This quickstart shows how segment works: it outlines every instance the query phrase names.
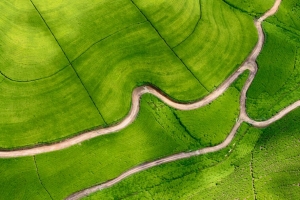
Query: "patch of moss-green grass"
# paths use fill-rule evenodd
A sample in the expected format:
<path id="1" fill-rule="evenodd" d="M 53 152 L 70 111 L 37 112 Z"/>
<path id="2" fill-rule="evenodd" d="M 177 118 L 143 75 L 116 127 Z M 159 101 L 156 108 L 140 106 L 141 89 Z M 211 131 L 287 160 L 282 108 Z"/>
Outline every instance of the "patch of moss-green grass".
<path id="1" fill-rule="evenodd" d="M 60 140 L 88 129 L 105 124 L 97 110 L 72 68 L 69 66 L 53 76 L 36 81 L 28 82 L 17 82 L 9 80 L 4 77 L 0 84 L 0 120 L 0 148 L 12 148 L 28 146 Z"/>
<path id="2" fill-rule="evenodd" d="M 25 157 L 27 158 L 9 159 L 0 159 L 1 176 L 0 181 L 0 200 L 19 199 L 27 199 L 38 200 L 43 199 L 47 200 L 51 199 L 50 195 L 47 192 L 40 181 L 36 166 L 32 157 Z"/>
<path id="3" fill-rule="evenodd" d="M 254 47 L 257 40 L 257 34 L 252 17 L 233 8 L 222 1 L 217 0 L 215 1 L 205 0 L 200 2 L 201 4 L 201 19 L 192 35 L 186 40 L 178 46 L 174 48 L 174 50 L 191 71 L 208 90 L 212 90 L 226 79 L 247 57 Z"/>
<path id="4" fill-rule="evenodd" d="M 173 47 L 184 41 L 189 35 L 193 33 L 194 29 L 201 17 L 201 11 L 200 4 L 199 0 L 188 0 L 178 1 L 170 0 L 172 1 L 154 0 L 147 1 L 137 0 L 133 0 L 135 4 L 158 31 L 164 39 L 169 45 L 169 46 Z"/>
<path id="5" fill-rule="evenodd" d="M 59 46 L 34 7 L 29 0 L 27 1 L 0 1 L 0 8 L 1 12 L 0 21 L 0 36 L 1 40 L 0 51 L 0 73 L 4 74 L 11 79 L 17 81 L 23 81 L 34 80 L 50 76 L 54 74 L 69 64 Z"/>

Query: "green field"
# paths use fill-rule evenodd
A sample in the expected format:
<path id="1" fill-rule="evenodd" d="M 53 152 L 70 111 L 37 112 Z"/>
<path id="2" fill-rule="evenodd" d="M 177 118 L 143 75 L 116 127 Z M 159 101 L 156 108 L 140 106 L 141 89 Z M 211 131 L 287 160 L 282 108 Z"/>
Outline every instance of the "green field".
<path id="1" fill-rule="evenodd" d="M 110 188 L 103 190 L 83 199 L 173 199 L 254 199 L 254 193 L 257 199 L 299 199 L 300 190 L 299 183 L 300 174 L 299 173 L 300 166 L 299 162 L 300 140 L 300 125 L 300 111 L 298 108 L 286 117 L 265 129 L 255 129 L 243 124 L 236 137 L 229 147 L 218 152 L 174 162 L 153 168 L 132 176 Z"/>
<path id="2" fill-rule="evenodd" d="M 284 17 L 284 11 L 287 15 L 287 8 L 291 12 L 295 12 L 294 8 L 300 13 L 300 7 L 295 7 L 291 8 L 291 4 L 283 2 L 278 13 L 273 17 L 264 22 L 263 26 L 266 36 L 266 41 L 262 51 L 257 60 L 259 68 L 257 75 L 249 89 L 247 96 L 247 107 L 249 115 L 255 119 L 264 120 L 269 118 L 285 107 L 298 100 L 299 100 L 300 92 L 299 88 L 300 80 L 300 33 L 297 29 L 298 25 L 294 23 L 293 17 Z M 291 20 L 282 20 L 287 18 Z"/>
<path id="3" fill-rule="evenodd" d="M 125 129 L 117 133 L 97 138 L 72 147 L 65 150 L 55 152 L 36 156 L 36 161 L 41 181 L 54 199 L 61 199 L 78 190 L 114 178 L 126 170 L 139 164 L 179 152 L 193 150 L 213 144 L 221 143 L 228 133 L 234 124 L 235 119 L 238 115 L 238 102 L 239 94 L 237 89 L 233 86 L 228 89 L 225 94 L 209 105 L 203 108 L 192 111 L 178 111 L 168 107 L 157 99 L 151 95 L 146 95 L 142 98 L 141 105 L 141 109 L 137 120 L 131 125 Z M 199 127 L 199 124 L 205 124 L 208 129 L 201 131 L 205 131 L 205 140 L 194 139 L 195 136 L 201 137 L 199 130 L 195 129 Z M 220 127 L 220 124 L 225 123 L 219 120 L 226 112 L 230 117 L 226 127 Z M 196 115 L 195 120 L 186 122 L 185 118 L 192 114 Z M 15 168 L 6 171 L 8 175 L 13 176 Z M 212 124 L 208 125 L 206 124 L 208 120 L 212 120 Z M 243 76 L 240 81 L 245 81 L 246 76 Z M 5 195 L 10 192 L 10 190 L 4 190 Z M 232 104 L 230 108 L 224 107 L 228 104 Z M 26 190 L 27 186 L 23 185 L 23 190 Z M 12 159 L 17 163 L 19 159 Z M 7 183 L 10 188 L 10 181 Z"/>
<path id="4" fill-rule="evenodd" d="M 50 76 L 69 64 L 63 53 L 41 18 L 32 5 L 29 0 L 27 1 L 0 1 L 0 9 L 2 14 L 0 17 L 0 39 L 1 37 L 0 53 L 1 57 L 0 62 L 0 72 L 15 81 L 25 81 L 34 80 Z"/>
<path id="5" fill-rule="evenodd" d="M 1 132 L 0 137 L 0 148 L 10 148 L 37 144 L 60 140 L 93 127 L 104 125 L 104 123 L 96 108 L 93 104 L 84 88 L 71 67 L 68 66 L 54 76 L 36 81 L 26 82 L 17 82 L 9 80 L 0 75 L 1 79 L 0 88 L 0 120 L 0 128 Z"/>
<path id="6" fill-rule="evenodd" d="M 253 21 L 273 6 L 275 0 L 185 0 L 179 1 L 147 0 L 97 0 L 89 2 L 75 0 L 12 0 L 2 0 L 0 4 L 0 92 L 0 150 L 11 150 L 58 142 L 93 129 L 111 126 L 121 121 L 130 111 L 132 91 L 138 86 L 151 85 L 160 89 L 168 97 L 179 102 L 190 103 L 203 98 L 214 90 L 245 61 L 258 40 L 258 34 Z M 238 120 L 240 108 L 240 94 L 250 72 L 244 72 L 221 96 L 204 107 L 188 111 L 177 110 L 168 106 L 156 97 L 147 93 L 141 97 L 139 114 L 132 124 L 118 132 L 91 139 L 59 151 L 20 158 L 0 159 L 0 200 L 17 199 L 63 199 L 73 193 L 110 180 L 136 166 L 181 152 L 188 152 L 222 143 Z M 267 128 L 258 129 L 243 122 L 230 146 L 219 151 L 161 165 L 130 176 L 112 187 L 90 195 L 84 199 L 239 199 L 300 199 L 300 117 L 300 109 L 297 109 Z M 278 12 L 263 23 L 265 42 L 257 60 L 258 72 L 247 93 L 246 107 L 250 117 L 259 120 L 266 120 L 300 98 L 300 0 L 283 0 Z"/>

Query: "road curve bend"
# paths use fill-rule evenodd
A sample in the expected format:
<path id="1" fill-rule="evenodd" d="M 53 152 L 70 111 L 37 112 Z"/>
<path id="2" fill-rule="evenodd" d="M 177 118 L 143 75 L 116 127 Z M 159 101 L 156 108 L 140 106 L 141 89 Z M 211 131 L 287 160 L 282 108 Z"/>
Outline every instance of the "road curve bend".
<path id="1" fill-rule="evenodd" d="M 82 190 L 71 195 L 66 198 L 68 200 L 76 200 L 89 195 L 97 191 L 110 187 L 131 175 L 137 173 L 155 166 L 185 158 L 218 151 L 224 148 L 230 144 L 242 123 L 246 122 L 256 127 L 265 127 L 280 119 L 293 110 L 300 106 L 300 100 L 287 107 L 271 118 L 265 121 L 261 121 L 259 122 L 251 119 L 246 112 L 246 93 L 255 77 L 258 68 L 256 62 L 257 57 L 261 52 L 264 42 L 264 35 L 261 23 L 270 16 L 276 13 L 282 0 L 276 0 L 272 8 L 265 13 L 262 17 L 254 21 L 255 26 L 257 29 L 259 37 L 258 41 L 252 52 L 240 68 L 227 79 L 213 92 L 201 100 L 190 104 L 182 104 L 171 100 L 160 92 L 160 91 L 150 86 L 138 87 L 136 94 L 140 96 L 145 93 L 150 93 L 162 100 L 163 102 L 172 107 L 181 110 L 190 110 L 202 107 L 208 104 L 224 93 L 229 86 L 246 70 L 251 71 L 241 92 L 240 101 L 240 114 L 236 123 L 227 137 L 222 143 L 212 147 L 208 147 L 191 152 L 175 154 L 161 159 L 146 163 L 140 165 L 130 169 L 114 179 L 108 181 L 104 183 Z M 138 111 L 138 108 L 132 107 L 130 113 L 133 111 Z M 136 114 L 132 114 L 132 116 L 136 116 Z M 132 120 L 131 117 L 128 121 Z M 133 95 L 133 101 L 135 96 Z"/>

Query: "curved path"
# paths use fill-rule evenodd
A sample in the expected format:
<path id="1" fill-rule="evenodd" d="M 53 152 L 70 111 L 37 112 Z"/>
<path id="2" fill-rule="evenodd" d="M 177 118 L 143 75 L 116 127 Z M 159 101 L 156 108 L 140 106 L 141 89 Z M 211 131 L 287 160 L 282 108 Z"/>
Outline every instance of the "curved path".
<path id="1" fill-rule="evenodd" d="M 259 39 L 257 44 L 250 55 L 240 68 L 227 79 L 215 90 L 207 96 L 200 100 L 193 103 L 184 104 L 171 100 L 158 89 L 148 86 L 143 86 L 135 88 L 132 94 L 132 105 L 129 113 L 122 121 L 115 125 L 109 127 L 91 131 L 82 134 L 56 143 L 24 149 L 14 150 L 0 150 L 0 158 L 9 158 L 35 155 L 64 149 L 99 136 L 117 132 L 123 129 L 132 123 L 136 118 L 139 111 L 139 105 L 141 96 L 146 93 L 152 94 L 160 99 L 169 106 L 179 110 L 190 110 L 202 107 L 210 103 L 224 93 L 227 89 L 244 71 L 249 70 L 250 74 L 241 93 L 240 104 L 240 112 L 239 121 L 244 121 L 258 127 L 264 127 L 278 120 L 291 111 L 300 106 L 300 100 L 289 106 L 267 121 L 258 122 L 249 118 L 246 112 L 245 101 L 246 103 L 246 93 L 257 72 L 257 66 L 255 61 L 261 50 L 264 42 L 264 36 L 261 24 L 262 21 L 276 12 L 282 0 L 276 0 L 274 6 L 262 16 L 262 17 L 255 21 L 255 25 L 258 31 Z"/>
<path id="2" fill-rule="evenodd" d="M 172 101 L 159 90 L 150 86 L 144 86 L 134 89 L 132 96 L 132 105 L 129 114 L 119 123 L 113 126 L 92 131 L 87 132 L 69 139 L 57 143 L 30 148 L 27 149 L 0 151 L 0 158 L 9 158 L 27 156 L 31 156 L 43 153 L 61 150 L 90 139 L 103 135 L 119 131 L 131 124 L 136 118 L 139 111 L 139 105 L 141 96 L 146 93 L 152 94 L 160 99 L 169 106 L 181 110 L 190 110 L 202 107 L 210 103 L 224 93 L 227 89 L 244 71 L 249 70 L 250 74 L 242 90 L 240 100 L 240 116 L 227 138 L 221 144 L 211 147 L 204 148 L 193 152 L 177 154 L 151 162 L 140 165 L 129 170 L 112 180 L 102 184 L 75 193 L 66 199 L 78 199 L 94 192 L 111 186 L 115 184 L 128 176 L 146 169 L 165 163 L 202 154 L 218 151 L 226 147 L 231 142 L 243 121 L 258 127 L 265 127 L 280 119 L 291 111 L 300 106 L 300 101 L 298 101 L 284 109 L 276 115 L 268 120 L 259 122 L 250 119 L 246 112 L 246 93 L 252 82 L 257 72 L 257 66 L 255 61 L 261 50 L 264 42 L 264 35 L 261 24 L 263 20 L 272 15 L 278 10 L 281 0 L 276 0 L 274 6 L 262 16 L 262 17 L 255 21 L 255 25 L 258 31 L 259 38 L 258 42 L 250 55 L 240 68 L 227 79 L 214 91 L 202 99 L 193 103 L 185 104 Z"/>
<path id="3" fill-rule="evenodd" d="M 218 151 L 228 146 L 233 139 L 242 122 L 246 122 L 256 127 L 265 127 L 280 119 L 293 110 L 300 106 L 300 100 L 287 107 L 268 120 L 259 122 L 251 119 L 247 114 L 246 109 L 246 94 L 257 72 L 257 66 L 256 62 L 257 57 L 261 51 L 264 43 L 264 33 L 261 24 L 263 20 L 276 13 L 282 0 L 276 0 L 272 8 L 261 17 L 254 21 L 256 27 L 258 31 L 259 39 L 251 54 L 236 72 L 233 74 L 226 80 L 213 92 L 201 100 L 190 104 L 182 104 L 171 100 L 165 96 L 158 90 L 149 86 L 140 87 L 135 89 L 132 96 L 133 102 L 131 110 L 129 114 L 119 125 L 123 125 L 123 123 L 131 123 L 134 119 L 139 109 L 138 104 L 141 95 L 145 93 L 151 93 L 163 101 L 163 102 L 172 107 L 181 110 L 190 110 L 202 107 L 210 103 L 226 91 L 226 90 L 244 71 L 249 70 L 250 72 L 249 76 L 241 92 L 240 101 L 240 114 L 238 120 L 225 140 L 221 144 L 211 147 L 209 147 L 198 150 L 192 152 L 175 154 L 158 160 L 142 164 L 131 169 L 125 172 L 116 178 L 106 182 L 83 190 L 75 193 L 66 198 L 68 200 L 72 200 L 79 199 L 97 191 L 110 187 L 131 175 L 137 173 L 155 166 L 185 158 Z"/>

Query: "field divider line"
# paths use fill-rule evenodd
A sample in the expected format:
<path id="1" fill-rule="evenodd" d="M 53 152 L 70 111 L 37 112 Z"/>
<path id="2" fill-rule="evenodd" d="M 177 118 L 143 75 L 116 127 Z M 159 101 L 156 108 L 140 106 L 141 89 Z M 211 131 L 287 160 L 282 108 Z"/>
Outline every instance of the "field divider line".
<path id="1" fill-rule="evenodd" d="M 145 18 L 148 21 L 152 27 L 156 32 L 159 36 L 164 42 L 167 46 L 172 52 L 181 62 L 186 68 L 193 76 L 199 83 L 207 92 L 210 92 L 205 86 L 196 76 L 191 70 L 185 63 L 178 55 L 174 50 L 166 41 L 162 36 L 155 26 L 153 24 L 148 18 L 134 2 L 133 0 L 130 0 L 132 3 L 139 11 Z"/>
<path id="2" fill-rule="evenodd" d="M 65 66 L 58 70 L 52 74 L 47 76 L 35 79 L 27 80 L 19 80 L 13 79 L 9 77 L 1 71 L 0 70 L 0 74 L 8 80 L 9 80 L 13 82 L 17 82 L 21 83 L 23 82 L 25 83 L 39 81 L 44 79 L 51 78 L 53 76 L 54 76 L 65 69 L 69 66 L 71 65 L 69 64 Z"/>
<path id="3" fill-rule="evenodd" d="M 40 16 L 44 23 L 47 27 L 50 32 L 58 45 L 66 58 L 68 60 L 69 64 L 72 68 L 79 80 L 82 85 L 87 93 L 90 99 L 94 105 L 98 112 L 100 116 L 106 125 L 108 125 L 107 124 L 103 116 L 100 111 L 86 87 L 81 79 L 79 75 L 72 64 L 63 48 L 62 47 L 58 40 L 47 23 L 44 18 L 39 11 L 36 6 L 33 2 L 34 1 L 30 0 L 31 3 Z"/>
<path id="4" fill-rule="evenodd" d="M 41 180 L 38 168 L 36 161 L 36 157 L 34 156 L 33 155 L 33 159 L 35 167 L 39 181 L 42 186 L 48 194 L 52 200 L 54 200 L 50 193 L 45 186 Z"/>
<path id="5" fill-rule="evenodd" d="M 171 48 L 174 49 L 179 46 L 183 43 L 192 35 L 193 35 L 193 34 L 198 26 L 198 23 L 199 25 L 201 18 L 202 20 L 202 11 L 201 0 L 197 1 L 199 2 L 199 11 L 200 11 L 199 13 L 200 15 L 198 20 L 192 32 L 183 40 L 173 47 Z"/>

